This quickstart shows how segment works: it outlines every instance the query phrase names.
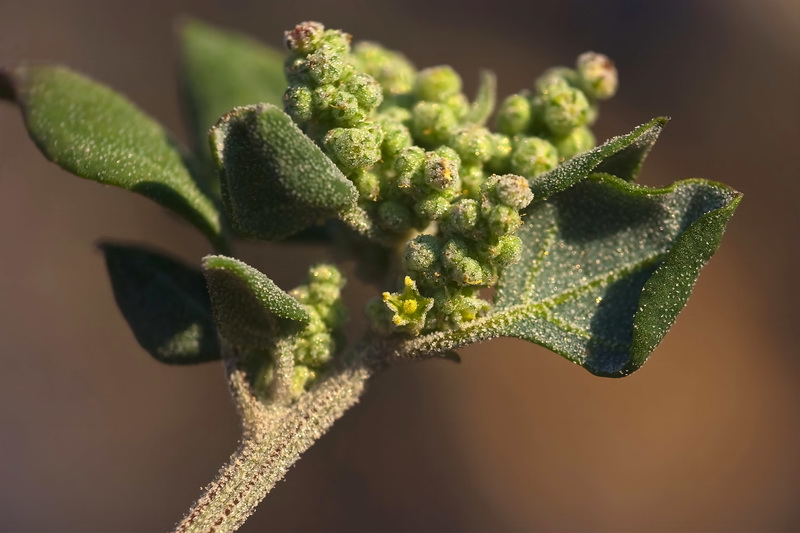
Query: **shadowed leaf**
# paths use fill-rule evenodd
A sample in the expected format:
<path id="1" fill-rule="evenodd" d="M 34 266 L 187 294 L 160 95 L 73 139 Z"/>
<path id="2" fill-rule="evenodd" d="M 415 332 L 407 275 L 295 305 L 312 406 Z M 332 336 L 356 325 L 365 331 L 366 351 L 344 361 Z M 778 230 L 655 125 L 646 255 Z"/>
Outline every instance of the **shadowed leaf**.
<path id="1" fill-rule="evenodd" d="M 159 361 L 170 364 L 193 364 L 220 358 L 220 348 L 212 317 L 211 304 L 203 276 L 199 270 L 190 268 L 164 255 L 138 246 L 102 242 L 99 247 L 104 254 L 116 301 L 121 311 L 141 346 Z"/>

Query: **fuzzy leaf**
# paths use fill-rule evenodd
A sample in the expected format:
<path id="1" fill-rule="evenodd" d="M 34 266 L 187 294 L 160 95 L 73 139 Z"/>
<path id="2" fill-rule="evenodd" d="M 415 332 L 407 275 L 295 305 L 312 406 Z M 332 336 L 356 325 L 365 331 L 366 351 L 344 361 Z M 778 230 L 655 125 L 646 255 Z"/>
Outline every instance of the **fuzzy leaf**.
<path id="1" fill-rule="evenodd" d="M 358 194 L 354 186 L 316 144 L 307 137 L 284 112 L 272 105 L 260 104 L 237 108 L 223 117 L 210 132 L 212 151 L 220 174 L 223 197 L 234 227 L 245 236 L 270 240 L 283 238 L 354 207 Z"/>
<path id="2" fill-rule="evenodd" d="M 238 260 L 224 256 L 213 255 L 203 258 L 203 268 L 211 298 L 216 323 L 223 337 L 237 346 L 269 347 L 273 346 L 276 334 L 283 330 L 292 328 L 292 321 L 297 325 L 306 324 L 310 318 L 308 314 L 294 298 L 279 288 L 273 281 L 257 270 Z"/>
<path id="3" fill-rule="evenodd" d="M 634 168 L 637 172 L 645 155 L 656 139 L 668 120 L 666 117 L 658 117 L 634 129 L 631 133 L 611 138 L 600 146 L 569 159 L 551 171 L 530 180 L 531 189 L 534 194 L 535 202 L 546 199 L 555 194 L 566 189 L 583 180 L 605 161 L 611 159 L 610 167 L 615 169 L 626 168 L 629 174 Z M 636 153 L 639 153 L 638 165 L 631 163 Z"/>
<path id="4" fill-rule="evenodd" d="M 477 93 L 475 101 L 472 103 L 466 121 L 482 125 L 485 124 L 494 110 L 496 102 L 496 84 L 497 86 L 496 75 L 492 72 L 484 69 L 481 73 L 480 84 Z"/>
<path id="5" fill-rule="evenodd" d="M 180 27 L 181 55 L 181 89 L 196 152 L 209 160 L 208 143 L 208 131 L 223 114 L 238 106 L 261 103 L 282 105 L 282 96 L 287 84 L 283 69 L 284 54 L 240 34 L 222 30 L 196 20 L 188 20 Z"/>
<path id="6" fill-rule="evenodd" d="M 662 128 L 667 119 L 663 119 L 662 127 L 654 128 L 637 138 L 630 144 L 618 152 L 608 157 L 595 168 L 593 172 L 610 174 L 629 182 L 635 181 L 639 174 L 643 165 L 644 161 L 658 138 Z"/>
<path id="7" fill-rule="evenodd" d="M 108 243 L 101 243 L 100 248 L 104 254 L 117 304 L 140 345 L 159 361 L 170 364 L 192 364 L 219 359 L 221 351 L 212 317 L 211 304 L 203 276 L 200 272 L 162 254 L 137 246 Z"/>
<path id="8" fill-rule="evenodd" d="M 139 193 L 178 213 L 197 227 L 218 247 L 224 247 L 219 210 L 200 189 L 187 168 L 184 154 L 162 127 L 121 95 L 102 85 L 63 67 L 54 66 L 22 67 L 0 70 L 0 84 L 6 87 L 1 93 L 7 97 L 11 93 L 22 110 L 30 136 L 45 156 L 64 169 L 78 176 Z"/>
<path id="9" fill-rule="evenodd" d="M 518 234 L 525 243 L 521 261 L 503 271 L 492 314 L 455 331 L 434 334 L 410 341 L 408 350 L 429 353 L 499 336 L 516 337 L 540 344 L 601 376 L 621 377 L 639 369 L 665 334 L 686 302 L 700 269 L 717 249 L 726 225 L 742 196 L 724 185 L 698 180 L 684 180 L 662 190 L 639 186 L 609 175 L 596 175 L 545 202 L 540 202 L 528 211 L 525 223 Z"/>

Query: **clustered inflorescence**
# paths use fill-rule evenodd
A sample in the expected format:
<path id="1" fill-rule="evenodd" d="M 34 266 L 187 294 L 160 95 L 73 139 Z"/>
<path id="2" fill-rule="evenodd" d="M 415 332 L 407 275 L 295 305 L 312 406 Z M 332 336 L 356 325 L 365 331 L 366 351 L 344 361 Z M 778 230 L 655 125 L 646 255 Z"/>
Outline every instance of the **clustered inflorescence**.
<path id="1" fill-rule="evenodd" d="M 360 206 L 380 229 L 403 246 L 403 289 L 370 303 L 368 311 L 375 330 L 385 333 L 403 331 L 413 334 L 456 327 L 479 316 L 490 305 L 478 295 L 480 289 L 496 283 L 500 269 L 520 259 L 521 242 L 514 234 L 523 222 L 521 212 L 534 199 L 528 180 L 555 168 L 561 161 L 594 147 L 595 139 L 589 127 L 597 119 L 597 101 L 611 97 L 617 88 L 617 72 L 608 57 L 590 52 L 579 56 L 575 69 L 561 67 L 549 70 L 536 81 L 533 89 L 508 96 L 498 108 L 495 133 L 484 125 L 492 110 L 478 101 L 471 103 L 463 93 L 461 77 L 448 65 L 417 70 L 404 56 L 367 41 L 351 46 L 350 34 L 305 21 L 286 33 L 285 42 L 290 54 L 285 63 L 289 86 L 284 95 L 285 110 L 310 138 L 320 145 L 358 190 Z"/>

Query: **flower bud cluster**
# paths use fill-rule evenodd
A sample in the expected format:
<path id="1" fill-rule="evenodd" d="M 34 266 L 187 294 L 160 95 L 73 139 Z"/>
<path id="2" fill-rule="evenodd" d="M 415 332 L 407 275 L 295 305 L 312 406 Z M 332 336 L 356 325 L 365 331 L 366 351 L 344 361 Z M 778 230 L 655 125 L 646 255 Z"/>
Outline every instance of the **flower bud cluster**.
<path id="1" fill-rule="evenodd" d="M 297 396 L 310 387 L 316 379 L 327 367 L 336 351 L 336 341 L 345 318 L 345 310 L 341 300 L 341 290 L 344 285 L 344 280 L 340 272 L 335 266 L 328 264 L 320 264 L 309 269 L 307 283 L 294 289 L 291 293 L 300 303 L 303 308 L 310 316 L 310 321 L 299 334 L 293 347 L 294 355 L 294 371 L 292 383 L 293 394 Z"/>

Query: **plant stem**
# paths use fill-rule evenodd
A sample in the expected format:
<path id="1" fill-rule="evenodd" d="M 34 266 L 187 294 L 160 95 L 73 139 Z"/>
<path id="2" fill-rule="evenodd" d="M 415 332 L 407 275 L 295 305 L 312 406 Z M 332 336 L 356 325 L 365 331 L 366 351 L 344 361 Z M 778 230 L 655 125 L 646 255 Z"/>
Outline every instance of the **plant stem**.
<path id="1" fill-rule="evenodd" d="M 175 529 L 175 533 L 232 532 L 239 528 L 254 511 L 257 505 L 284 475 L 290 466 L 339 418 L 358 401 L 373 370 L 360 358 L 357 362 L 331 375 L 289 407 L 279 407 L 263 410 L 267 423 L 261 424 L 245 419 L 244 436 L 240 445 L 213 481 Z M 232 389 L 236 388 L 236 379 L 242 375 L 231 374 Z M 247 412 L 238 401 L 240 412 Z M 240 391 L 233 390 L 235 399 Z"/>

